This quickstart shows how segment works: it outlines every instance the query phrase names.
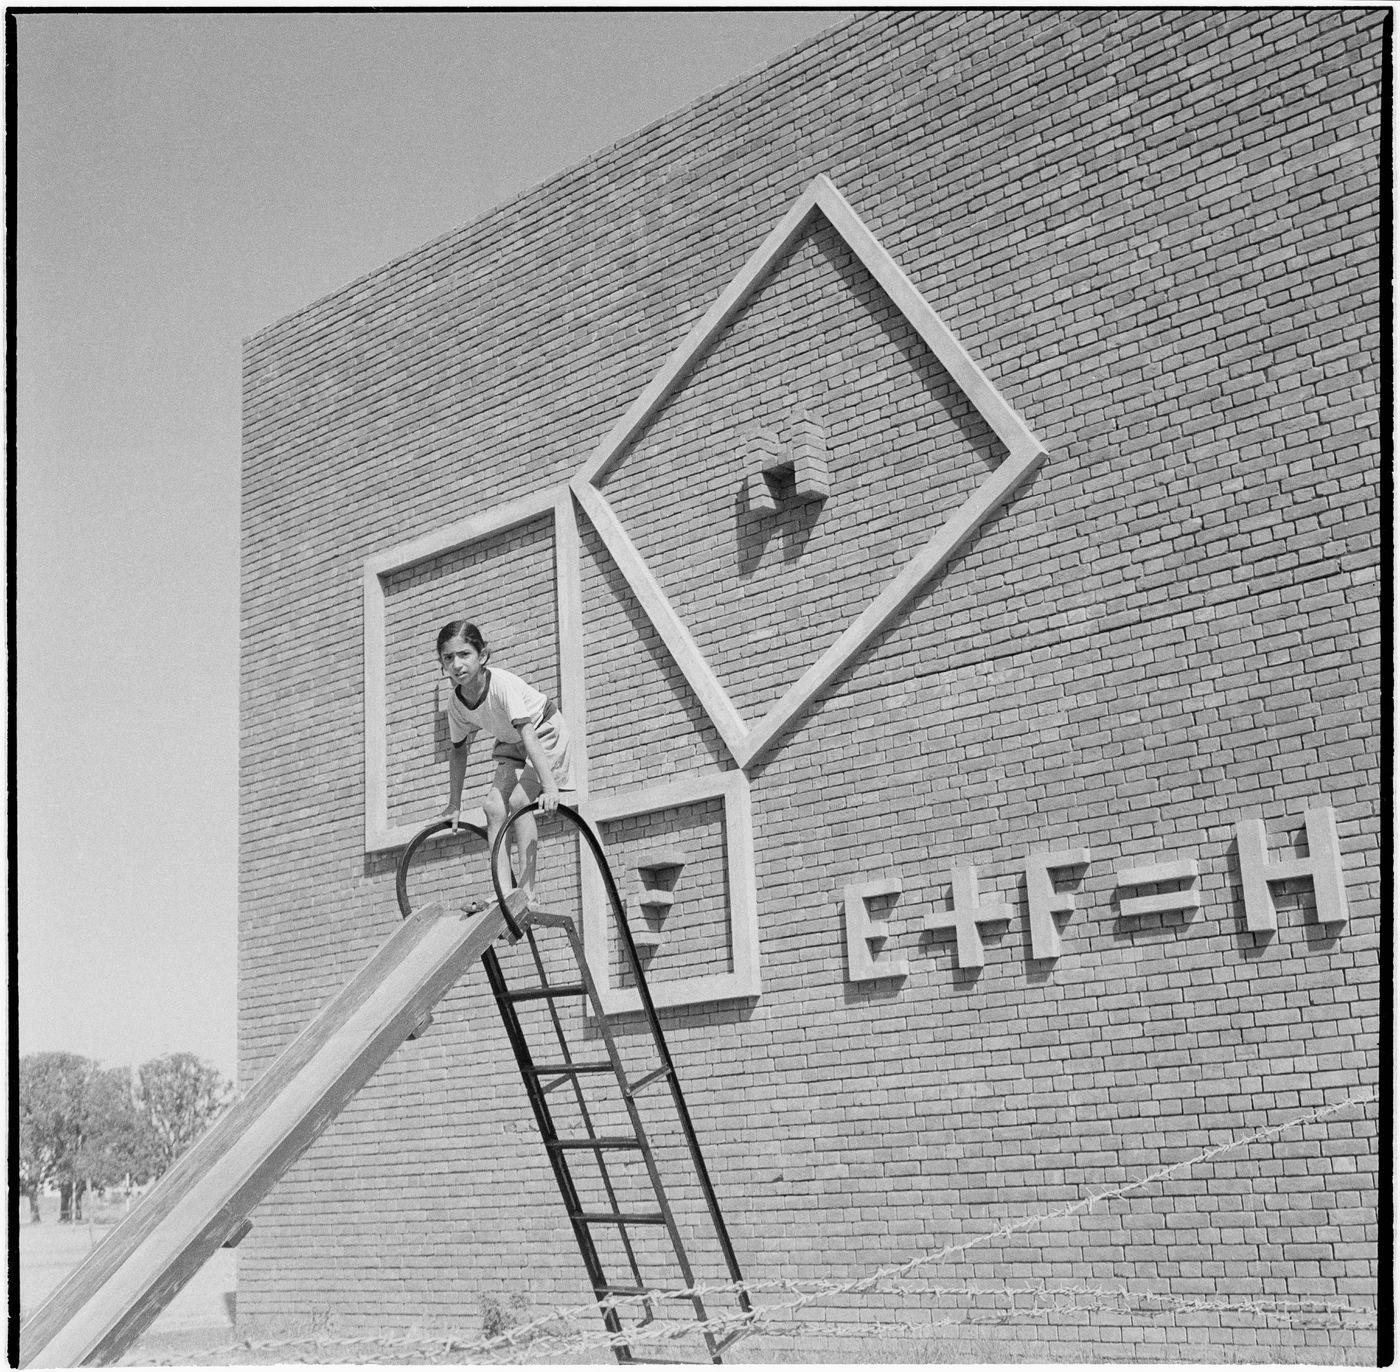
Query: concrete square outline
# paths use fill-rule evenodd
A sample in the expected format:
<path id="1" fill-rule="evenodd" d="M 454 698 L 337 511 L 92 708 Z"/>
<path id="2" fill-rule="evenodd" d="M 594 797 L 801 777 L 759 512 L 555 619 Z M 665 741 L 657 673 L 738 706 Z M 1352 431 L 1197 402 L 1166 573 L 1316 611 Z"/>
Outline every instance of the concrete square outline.
<path id="1" fill-rule="evenodd" d="M 392 826 L 388 823 L 386 645 L 384 579 L 438 555 L 468 547 L 501 532 L 549 515 L 555 559 L 555 597 L 559 648 L 560 708 L 574 733 L 576 765 L 580 779 L 580 797 L 587 794 L 587 736 L 578 529 L 569 487 L 558 485 L 485 511 L 389 549 L 364 561 L 363 571 L 364 748 L 365 755 L 364 846 L 367 853 L 403 848 L 429 819 Z M 463 811 L 464 820 L 484 827 L 484 813 L 479 808 Z"/>
<path id="2" fill-rule="evenodd" d="M 760 960 L 749 779 L 739 770 L 686 778 L 590 798 L 580 810 L 594 828 L 609 821 L 715 799 L 723 799 L 730 942 L 732 970 L 647 983 L 657 1009 L 757 997 L 761 990 Z M 605 1016 L 641 1012 L 640 992 L 630 989 L 611 986 L 608 937 L 612 920 L 611 909 L 593 861 L 581 854 L 582 935 L 589 966 Z"/>

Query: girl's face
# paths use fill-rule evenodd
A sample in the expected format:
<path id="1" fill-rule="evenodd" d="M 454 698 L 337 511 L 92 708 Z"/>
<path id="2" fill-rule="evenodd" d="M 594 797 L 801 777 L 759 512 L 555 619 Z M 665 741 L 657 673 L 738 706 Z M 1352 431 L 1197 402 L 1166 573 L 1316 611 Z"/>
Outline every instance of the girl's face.
<path id="1" fill-rule="evenodd" d="M 453 637 L 444 644 L 440 656 L 443 671 L 455 685 L 477 686 L 484 671 L 484 663 L 477 649 L 460 637 Z"/>

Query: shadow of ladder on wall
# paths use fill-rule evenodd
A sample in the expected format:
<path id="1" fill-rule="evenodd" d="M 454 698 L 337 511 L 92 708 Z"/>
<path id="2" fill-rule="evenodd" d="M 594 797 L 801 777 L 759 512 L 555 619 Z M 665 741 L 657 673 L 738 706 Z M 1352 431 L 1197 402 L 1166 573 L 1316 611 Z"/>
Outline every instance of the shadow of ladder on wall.
<path id="1" fill-rule="evenodd" d="M 508 984 L 497 950 L 489 947 L 481 956 L 595 1297 L 604 1305 L 604 1319 L 618 1363 L 671 1361 L 651 1355 L 636 1357 L 626 1335 L 645 1343 L 647 1326 L 657 1321 L 657 1294 L 685 1290 L 675 1298 L 691 1305 L 711 1362 L 721 1363 L 723 1351 L 749 1330 L 753 1310 L 649 989 L 638 951 L 603 849 L 586 821 L 566 805 L 558 813 L 576 827 L 597 864 L 620 937 L 623 956 L 634 977 L 650 1044 L 652 1065 L 638 1076 L 631 1075 L 610 1027 L 576 922 L 566 914 L 538 911 L 526 915 L 519 930 L 530 953 L 528 984 Z M 637 1102 L 643 1092 L 667 1090 L 730 1281 L 724 1291 L 738 1302 L 739 1313 L 717 1318 L 706 1307 Z M 648 1284 L 632 1229 L 665 1230 L 681 1286 Z M 583 1085 L 584 1078 L 615 1082 L 631 1133 L 598 1133 Z M 559 1002 L 588 1000 L 603 1054 L 579 1059 L 571 1049 Z M 657 1209 L 627 1209 L 620 1200 L 608 1158 L 636 1160 L 644 1166 Z M 537 933 L 544 930 L 563 932 L 569 951 L 567 981 L 551 980 Z M 544 1007 L 549 1022 L 547 1058 L 536 1059 L 519 1009 L 531 1003 Z M 605 1270 L 597 1231 L 605 1228 L 618 1234 L 628 1279 L 616 1281 Z M 410 916 L 406 873 L 420 844 L 451 821 L 439 821 L 415 837 L 401 857 L 397 885 L 401 913 Z M 574 1171 L 580 1157 L 596 1166 L 605 1205 L 589 1205 Z M 563 1091 L 576 1109 L 579 1132 L 561 1135 L 549 1098 Z M 621 1312 L 634 1302 L 642 1305 L 642 1318 L 628 1329 Z M 518 892 L 503 903 L 519 919 Z M 511 816 L 501 832 L 506 833 L 522 811 Z"/>

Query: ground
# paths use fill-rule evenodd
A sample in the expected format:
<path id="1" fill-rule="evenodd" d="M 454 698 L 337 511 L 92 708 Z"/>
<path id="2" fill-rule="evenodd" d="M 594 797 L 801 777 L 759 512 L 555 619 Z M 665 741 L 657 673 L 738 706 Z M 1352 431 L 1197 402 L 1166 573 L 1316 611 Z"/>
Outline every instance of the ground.
<path id="1" fill-rule="evenodd" d="M 352 1339 L 307 1336 L 304 1340 L 240 1338 L 235 1330 L 236 1252 L 220 1249 L 122 1358 L 122 1366 L 222 1366 L 292 1364 L 461 1364 L 468 1361 L 546 1365 L 616 1365 L 610 1352 L 601 1346 L 561 1352 L 542 1341 L 469 1358 L 452 1344 L 394 1336 Z M 1060 1363 L 1107 1361 L 1103 1347 L 1036 1340 L 995 1330 L 966 1328 L 933 1338 L 839 1338 L 820 1332 L 805 1336 L 758 1332 L 741 1341 L 725 1359 L 731 1363 L 765 1365 L 781 1364 Z M 127 1211 L 123 1200 L 110 1198 L 90 1207 L 91 1222 L 58 1225 L 56 1196 L 43 1198 L 41 1224 L 27 1223 L 27 1206 L 21 1206 L 20 1249 L 20 1295 L 24 1311 L 30 1311 L 85 1258 Z M 1116 1362 L 1233 1364 L 1266 1363 L 1374 1365 L 1373 1352 L 1314 1343 L 1308 1347 L 1183 1341 L 1162 1330 L 1147 1330 L 1146 1341 L 1124 1347 Z M 698 1341 L 688 1340 L 685 1350 L 668 1351 L 668 1357 L 704 1363 Z M 528 1312 L 517 1312 L 508 1323 L 530 1318 Z M 483 1330 L 463 1331 L 475 1339 Z"/>
<path id="2" fill-rule="evenodd" d="M 20 1299 L 23 1316 L 33 1311 L 72 1269 L 82 1262 L 127 1211 L 125 1200 L 111 1195 L 88 1207 L 82 1224 L 58 1224 L 58 1196 L 41 1197 L 41 1223 L 29 1223 L 27 1202 L 21 1202 L 19 1235 Z M 209 1344 L 231 1341 L 236 1287 L 236 1252 L 219 1250 L 155 1321 L 146 1337 L 199 1336 Z"/>

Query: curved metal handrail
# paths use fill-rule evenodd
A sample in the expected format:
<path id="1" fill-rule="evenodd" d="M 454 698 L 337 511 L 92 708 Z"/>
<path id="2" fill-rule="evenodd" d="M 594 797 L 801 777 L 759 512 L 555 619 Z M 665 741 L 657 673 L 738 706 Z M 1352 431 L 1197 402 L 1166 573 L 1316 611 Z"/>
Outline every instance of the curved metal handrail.
<path id="1" fill-rule="evenodd" d="M 428 838 L 452 826 L 453 822 L 449 817 L 432 822 L 414 836 L 405 848 L 399 859 L 396 870 L 396 895 L 402 918 L 408 919 L 412 912 L 408 896 L 407 883 L 409 867 L 418 850 Z M 488 837 L 486 830 L 478 826 L 458 819 L 457 829 L 469 831 L 485 841 Z"/>
<path id="2" fill-rule="evenodd" d="M 600 841 L 587 820 L 573 807 L 559 803 L 556 813 L 570 821 L 586 841 L 603 878 L 606 893 L 627 950 L 629 962 L 650 1014 L 655 1014 L 641 969 L 640 959 L 625 917 L 625 909 Z M 505 909 L 505 894 L 500 885 L 497 866 L 500 852 L 511 829 L 521 817 L 540 808 L 537 799 L 510 813 L 497 835 L 490 854 L 490 870 L 497 899 Z"/>

